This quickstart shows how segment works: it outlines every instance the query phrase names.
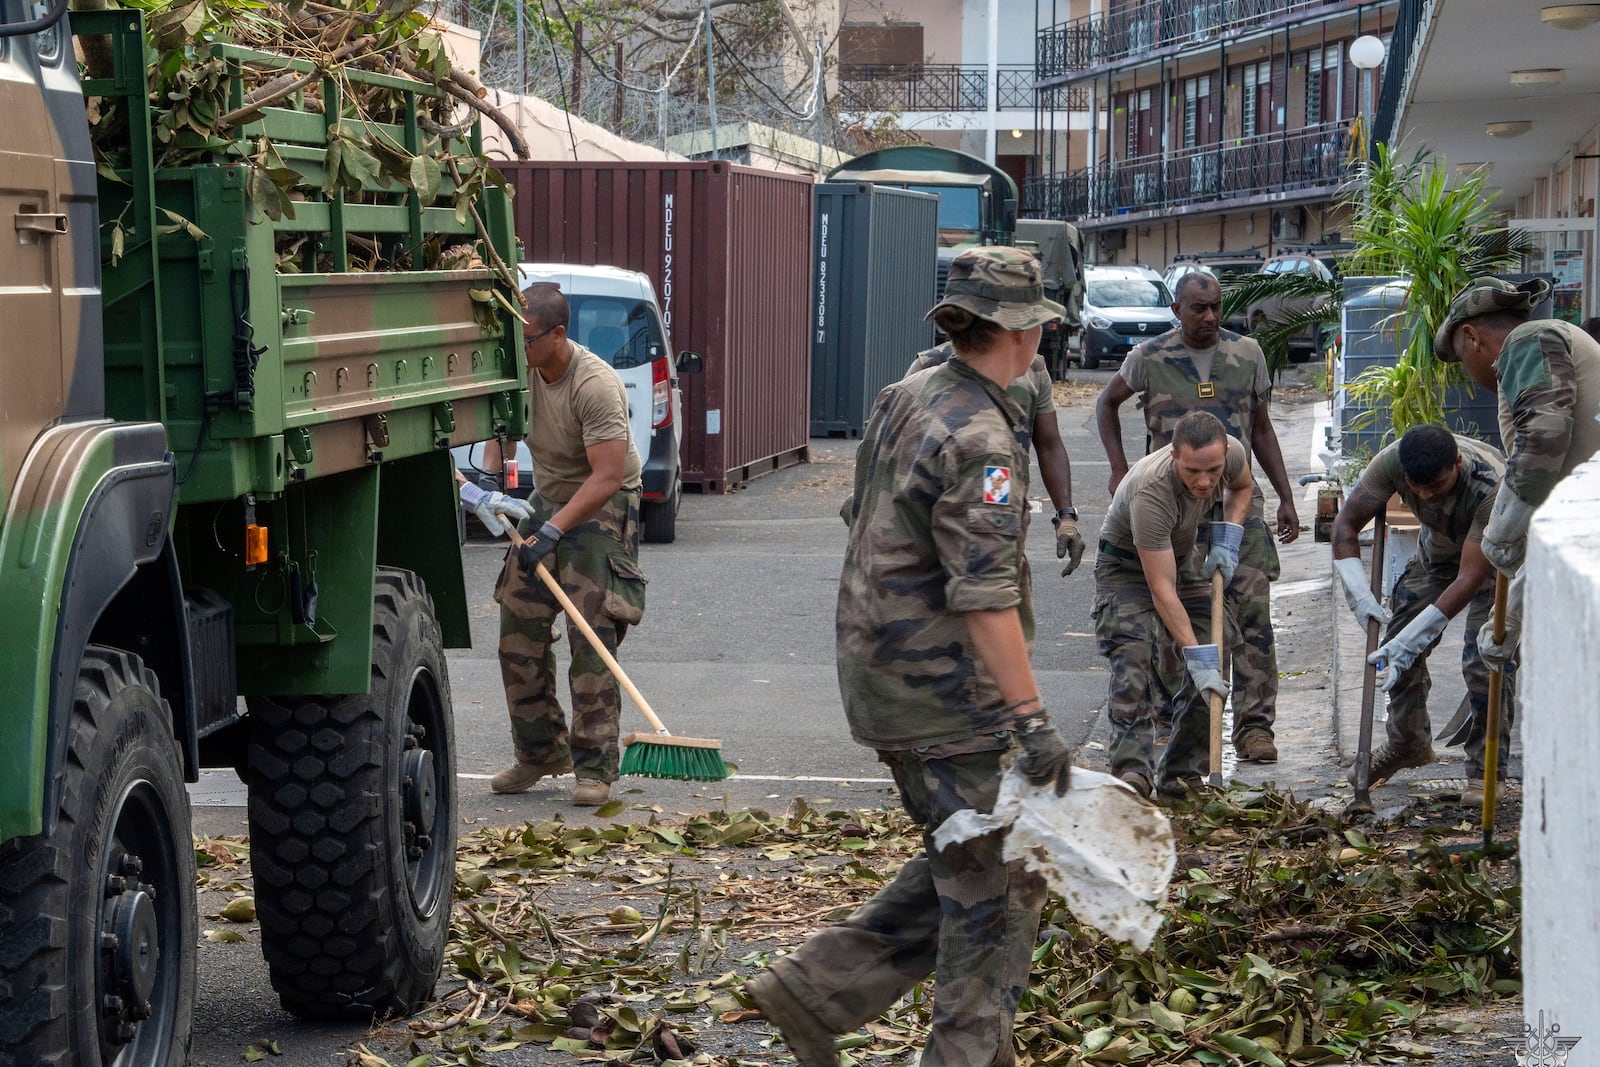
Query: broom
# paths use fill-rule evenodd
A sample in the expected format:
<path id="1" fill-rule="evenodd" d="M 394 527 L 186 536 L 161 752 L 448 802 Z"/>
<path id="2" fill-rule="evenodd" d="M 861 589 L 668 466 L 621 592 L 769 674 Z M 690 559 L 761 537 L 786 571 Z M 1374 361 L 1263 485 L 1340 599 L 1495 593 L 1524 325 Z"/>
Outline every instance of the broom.
<path id="1" fill-rule="evenodd" d="M 670 734 L 658 716 L 555 579 L 540 560 L 536 565 L 537 574 L 565 612 L 571 625 L 580 631 L 654 729 L 654 734 L 633 733 L 622 739 L 624 751 L 620 769 L 620 775 L 696 781 L 720 781 L 729 777 L 729 770 L 722 757 L 720 740 L 684 737 Z M 524 540 L 514 528 L 510 535 L 519 548 Z"/>

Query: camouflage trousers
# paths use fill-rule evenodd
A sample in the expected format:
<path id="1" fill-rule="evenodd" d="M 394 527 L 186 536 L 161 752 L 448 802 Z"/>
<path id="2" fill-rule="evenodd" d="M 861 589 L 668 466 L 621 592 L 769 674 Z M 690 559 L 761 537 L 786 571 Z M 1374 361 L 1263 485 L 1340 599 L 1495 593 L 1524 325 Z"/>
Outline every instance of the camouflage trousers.
<path id="1" fill-rule="evenodd" d="M 1027 985 L 1046 889 L 1042 878 L 1002 859 L 1003 834 L 991 834 L 936 851 L 930 835 L 950 814 L 968 808 L 990 812 L 996 798 L 1011 734 L 1003 732 L 913 751 L 879 751 L 879 758 L 890 767 L 909 815 L 925 825 L 925 851 L 905 864 L 891 882 L 845 921 L 816 933 L 796 951 L 771 963 L 772 974 L 825 1026 L 835 1033 L 849 1033 L 883 1013 L 931 973 L 935 976 L 931 1024 L 920 1067 L 1010 1067 L 1015 1061 L 1012 1033 L 1015 1013 Z"/>
<path id="2" fill-rule="evenodd" d="M 1481 777 L 1484 767 L 1490 670 L 1478 655 L 1477 637 L 1480 627 L 1493 616 L 1493 579 L 1489 579 L 1468 604 L 1460 668 L 1468 690 L 1463 702 L 1470 710 L 1470 726 L 1463 746 L 1467 752 L 1469 776 Z M 1438 644 L 1437 639 L 1400 677 L 1388 696 L 1386 735 L 1391 746 L 1410 748 L 1431 740 L 1431 725 L 1426 705 L 1432 682 L 1426 661 Z M 1393 617 L 1384 639 L 1392 639 L 1442 594 L 1458 575 L 1458 562 L 1432 563 L 1419 554 L 1411 559 L 1393 587 L 1390 604 Z M 1503 672 L 1500 735 L 1500 770 L 1503 774 L 1516 712 L 1516 661 Z"/>
<path id="3" fill-rule="evenodd" d="M 1273 536 L 1263 517 L 1251 513 L 1245 524 L 1238 566 L 1224 593 L 1230 612 L 1238 627 L 1239 644 L 1234 651 L 1232 671 L 1233 743 L 1238 746 L 1253 731 L 1273 737 L 1279 677 L 1271 615 L 1271 583 L 1280 577 L 1280 563 Z"/>
<path id="4" fill-rule="evenodd" d="M 520 762 L 556 770 L 571 764 L 577 777 L 611 783 L 619 777 L 620 690 L 615 679 L 577 626 L 567 626 L 572 656 L 568 677 L 572 704 L 571 732 L 557 695 L 552 627 L 561 607 L 537 575 L 522 571 L 515 550 L 509 553 L 494 594 L 501 607 L 498 655 L 509 712 L 516 756 Z M 544 563 L 609 652 L 614 655 L 629 626 L 641 620 L 645 601 L 645 578 L 638 565 L 639 493 L 616 493 L 594 518 L 565 533 Z M 521 525 L 524 534 L 537 530 L 559 508 L 534 496 L 535 516 Z"/>
<path id="5" fill-rule="evenodd" d="M 1096 595 L 1093 612 L 1098 651 L 1109 659 L 1107 714 L 1111 730 L 1110 761 L 1113 775 L 1135 770 L 1154 784 L 1199 776 L 1209 771 L 1209 710 L 1207 697 L 1191 683 L 1177 643 L 1171 638 L 1155 607 L 1138 560 L 1126 558 L 1102 540 L 1095 571 Z M 1180 572 L 1179 596 L 1188 612 L 1198 643 L 1210 643 L 1211 590 L 1192 573 Z M 1160 706 L 1173 708 L 1173 730 L 1158 767 L 1154 767 L 1155 712 Z M 1237 644 L 1236 629 L 1229 620 L 1226 600 L 1223 645 Z"/>

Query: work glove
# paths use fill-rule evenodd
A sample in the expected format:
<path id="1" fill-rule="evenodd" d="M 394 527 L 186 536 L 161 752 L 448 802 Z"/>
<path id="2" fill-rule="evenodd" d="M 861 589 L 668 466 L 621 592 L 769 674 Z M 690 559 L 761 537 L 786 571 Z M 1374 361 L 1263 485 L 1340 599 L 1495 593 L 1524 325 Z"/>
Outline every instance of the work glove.
<path id="1" fill-rule="evenodd" d="M 1504 670 L 1519 653 L 1522 622 L 1522 597 L 1523 577 L 1519 575 L 1510 582 L 1505 620 L 1505 636 L 1502 642 L 1494 642 L 1492 618 L 1484 623 L 1477 634 L 1477 644 L 1480 657 L 1489 670 Z"/>
<path id="2" fill-rule="evenodd" d="M 1043 707 L 1018 718 L 1016 728 L 1016 739 L 1023 752 L 1016 766 L 1027 780 L 1038 787 L 1054 783 L 1054 793 L 1062 797 L 1069 788 L 1071 772 L 1070 750 L 1058 730 L 1051 722 Z"/>
<path id="3" fill-rule="evenodd" d="M 1186 668 L 1197 689 L 1204 693 L 1213 693 L 1226 699 L 1228 688 L 1220 675 L 1220 649 L 1217 643 L 1182 647 L 1182 655 Z"/>
<path id="4" fill-rule="evenodd" d="M 1224 588 L 1230 582 L 1238 565 L 1244 526 L 1224 521 L 1208 523 L 1210 535 L 1210 547 L 1202 567 L 1202 576 L 1209 579 L 1215 571 L 1222 571 Z"/>
<path id="5" fill-rule="evenodd" d="M 1079 565 L 1085 550 L 1085 542 L 1078 529 L 1077 523 L 1073 518 L 1056 516 L 1051 519 L 1056 528 L 1056 553 L 1058 559 L 1068 558 L 1068 562 L 1061 572 L 1063 577 L 1071 574 Z"/>
<path id="6" fill-rule="evenodd" d="M 1491 517 L 1484 529 L 1481 548 L 1485 556 L 1497 570 L 1510 576 L 1520 570 L 1525 556 L 1527 531 L 1536 508 L 1523 500 L 1503 483 L 1496 497 Z"/>
<path id="7" fill-rule="evenodd" d="M 1366 659 L 1378 669 L 1377 680 L 1385 692 L 1392 690 L 1399 678 L 1439 637 L 1448 624 L 1448 617 L 1431 604 L 1423 608 L 1422 612 L 1398 633 L 1383 644 Z"/>
<path id="8" fill-rule="evenodd" d="M 1347 604 L 1362 626 L 1366 628 L 1370 619 L 1386 626 L 1391 620 L 1392 616 L 1381 604 L 1373 593 L 1361 561 L 1358 557 L 1334 559 L 1334 567 L 1343 584 Z"/>
<path id="9" fill-rule="evenodd" d="M 514 497 L 510 497 L 498 491 L 487 491 L 469 482 L 460 484 L 460 496 L 463 506 L 470 508 L 488 531 L 495 536 L 504 536 L 519 522 L 532 517 L 533 511 L 527 503 Z"/>
<path id="10" fill-rule="evenodd" d="M 536 569 L 536 565 L 551 555 L 564 532 L 547 520 L 533 536 L 526 539 L 518 550 L 519 563 L 525 574 L 532 575 Z"/>

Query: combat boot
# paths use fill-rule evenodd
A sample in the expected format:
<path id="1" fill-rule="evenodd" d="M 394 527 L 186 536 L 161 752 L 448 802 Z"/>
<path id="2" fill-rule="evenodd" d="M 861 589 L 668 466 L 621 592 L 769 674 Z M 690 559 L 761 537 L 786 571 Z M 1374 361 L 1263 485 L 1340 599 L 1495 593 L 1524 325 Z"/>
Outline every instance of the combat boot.
<path id="1" fill-rule="evenodd" d="M 1275 763 L 1279 759 L 1274 739 L 1266 733 L 1258 730 L 1247 733 L 1235 747 L 1236 754 L 1241 760 L 1264 763 Z"/>
<path id="2" fill-rule="evenodd" d="M 755 1005 L 780 1033 L 801 1067 L 839 1067 L 840 1060 L 835 1047 L 835 1036 L 808 1008 L 795 998 L 770 970 L 759 974 L 745 983 L 744 989 Z"/>
<path id="3" fill-rule="evenodd" d="M 571 798 L 571 803 L 575 806 L 597 807 L 606 803 L 610 796 L 610 784 L 601 781 L 590 779 L 580 779 L 577 784 Z"/>
<path id="4" fill-rule="evenodd" d="M 1386 741 L 1371 757 L 1369 768 L 1369 786 L 1377 786 L 1387 781 L 1393 774 L 1402 769 L 1420 767 L 1433 763 L 1435 757 L 1430 740 L 1425 740 L 1419 745 L 1397 747 Z M 1355 784 L 1356 770 L 1353 765 L 1347 777 L 1351 784 Z"/>
<path id="5" fill-rule="evenodd" d="M 534 764 L 519 761 L 510 768 L 495 775 L 490 784 L 491 791 L 498 794 L 510 794 L 523 792 L 531 788 L 545 777 L 569 773 L 572 769 L 571 758 L 548 764 Z"/>
<path id="6" fill-rule="evenodd" d="M 1117 776 L 1120 781 L 1130 787 L 1142 798 L 1149 799 L 1152 794 L 1152 788 L 1150 780 L 1146 775 L 1136 770 L 1127 770 Z"/>

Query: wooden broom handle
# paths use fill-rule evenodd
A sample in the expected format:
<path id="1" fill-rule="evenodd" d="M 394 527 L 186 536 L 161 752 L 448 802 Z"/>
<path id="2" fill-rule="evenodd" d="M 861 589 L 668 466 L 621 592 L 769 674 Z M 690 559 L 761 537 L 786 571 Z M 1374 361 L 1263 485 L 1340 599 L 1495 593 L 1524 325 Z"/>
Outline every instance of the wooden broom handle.
<path id="1" fill-rule="evenodd" d="M 1209 781 L 1216 786 L 1222 784 L 1222 759 L 1223 743 L 1222 734 L 1224 697 L 1212 691 L 1209 695 Z M 1218 645 L 1219 667 L 1221 662 L 1221 650 L 1224 644 L 1223 626 L 1224 584 L 1221 570 L 1212 573 L 1211 622 L 1210 640 Z"/>
<path id="2" fill-rule="evenodd" d="M 541 560 L 536 563 L 536 572 L 563 609 L 571 625 L 575 626 L 584 636 L 618 682 L 637 706 L 657 734 L 670 736 L 670 733 L 615 658 L 610 652 Z M 526 540 L 514 528 L 509 532 L 516 548 L 520 548 Z"/>

